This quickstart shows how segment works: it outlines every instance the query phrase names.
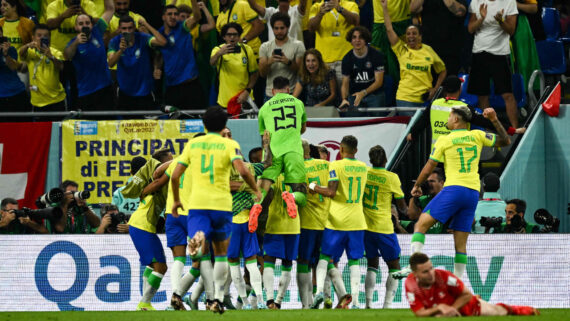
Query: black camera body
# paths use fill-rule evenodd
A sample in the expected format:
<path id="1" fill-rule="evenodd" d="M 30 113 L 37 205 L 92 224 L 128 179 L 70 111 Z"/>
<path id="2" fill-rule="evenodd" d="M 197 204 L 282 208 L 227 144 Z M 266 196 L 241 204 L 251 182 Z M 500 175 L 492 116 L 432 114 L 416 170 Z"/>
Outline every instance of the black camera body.
<path id="1" fill-rule="evenodd" d="M 538 209 L 534 214 L 534 218 L 537 223 L 544 226 L 540 231 L 542 233 L 558 232 L 559 230 L 560 223 L 560 219 L 556 218 L 545 209 Z"/>
<path id="2" fill-rule="evenodd" d="M 41 38 L 40 43 L 41 41 L 41 46 L 44 47 L 49 47 L 50 45 L 50 40 L 47 38 Z"/>
<path id="3" fill-rule="evenodd" d="M 49 191 L 49 192 L 44 194 L 40 196 L 36 199 L 35 203 L 38 208 L 46 208 L 46 206 L 55 206 L 59 204 L 64 198 L 64 192 L 62 189 L 58 188 L 54 188 Z"/>
<path id="4" fill-rule="evenodd" d="M 58 207 L 48 207 L 43 209 L 39 209 L 35 210 L 24 207 L 24 208 L 17 210 L 13 210 L 13 212 L 17 218 L 22 217 L 30 217 L 30 219 L 39 220 L 45 219 L 52 220 L 57 220 L 61 218 L 63 214 L 62 208 Z"/>
<path id="5" fill-rule="evenodd" d="M 121 212 L 116 213 L 110 214 L 111 218 L 111 226 L 115 227 L 115 229 L 118 224 L 121 224 L 126 221 L 126 217 L 125 213 Z"/>
<path id="6" fill-rule="evenodd" d="M 486 228 L 496 228 L 494 229 L 500 228 L 501 225 L 503 221 L 503 218 L 501 217 L 481 217 L 480 222 L 479 220 L 480 225 Z"/>

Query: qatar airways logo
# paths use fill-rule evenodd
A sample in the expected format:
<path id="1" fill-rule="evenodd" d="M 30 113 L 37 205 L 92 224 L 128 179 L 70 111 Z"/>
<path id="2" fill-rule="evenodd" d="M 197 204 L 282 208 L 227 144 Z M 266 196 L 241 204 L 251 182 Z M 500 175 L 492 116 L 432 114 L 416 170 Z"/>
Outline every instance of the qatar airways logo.
<path id="1" fill-rule="evenodd" d="M 319 143 L 320 145 L 324 145 L 327 149 L 329 153 L 328 161 L 339 160 L 341 159 L 340 150 L 340 142 L 335 141 L 331 140 L 327 140 Z"/>

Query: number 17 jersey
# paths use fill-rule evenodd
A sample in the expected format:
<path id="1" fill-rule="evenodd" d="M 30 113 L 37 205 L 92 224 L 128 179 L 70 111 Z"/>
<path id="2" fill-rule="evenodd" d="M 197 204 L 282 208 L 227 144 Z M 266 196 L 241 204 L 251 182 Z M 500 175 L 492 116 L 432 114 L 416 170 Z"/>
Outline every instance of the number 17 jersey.
<path id="1" fill-rule="evenodd" d="M 178 163 L 189 167 L 192 187 L 191 188 L 192 192 L 189 199 L 190 209 L 202 209 L 232 212 L 232 198 L 229 181 L 232 166 L 232 162 L 236 159 L 243 159 L 239 145 L 236 141 L 223 137 L 216 133 L 208 133 L 207 135 L 196 138 L 188 142 L 179 158 Z M 184 184 L 191 183 L 185 181 Z"/>
<path id="2" fill-rule="evenodd" d="M 355 159 L 344 158 L 344 159 L 332 162 L 329 167 L 329 182 L 334 181 L 339 181 L 335 197 L 331 201 L 328 220 L 325 227 L 332 230 L 349 231 L 365 230 L 367 227 L 363 211 L 363 197 L 367 176 L 367 167 L 365 163 Z"/>
<path id="3" fill-rule="evenodd" d="M 430 158 L 435 161 L 444 163 L 446 180 L 444 186 L 461 186 L 480 191 L 480 180 L 478 170 L 479 162 L 483 146 L 495 146 L 496 135 L 477 130 L 458 129 L 460 130 L 452 130 L 450 134 L 438 138 L 431 153 Z"/>
<path id="4" fill-rule="evenodd" d="M 301 136 L 301 129 L 303 124 L 307 121 L 307 117 L 303 103 L 298 99 L 288 94 L 282 93 L 278 93 L 263 105 L 258 114 L 259 128 L 260 135 L 263 135 L 265 130 L 269 130 L 271 137 L 270 148 L 275 158 L 290 152 L 294 152 L 303 155 Z"/>

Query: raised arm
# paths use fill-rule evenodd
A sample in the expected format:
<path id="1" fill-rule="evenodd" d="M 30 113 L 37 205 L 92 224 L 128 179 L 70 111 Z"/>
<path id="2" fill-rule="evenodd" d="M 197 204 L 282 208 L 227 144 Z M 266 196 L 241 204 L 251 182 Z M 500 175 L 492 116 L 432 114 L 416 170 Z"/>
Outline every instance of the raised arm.
<path id="1" fill-rule="evenodd" d="M 410 5 L 410 12 L 413 14 L 417 14 L 422 13 L 424 0 L 411 0 Z"/>
<path id="2" fill-rule="evenodd" d="M 244 37 L 243 35 L 242 42 L 245 40 L 248 42 L 257 37 L 262 33 L 265 27 L 265 26 L 262 21 L 258 18 L 257 18 L 249 23 L 251 23 L 252 27 Z"/>
<path id="3" fill-rule="evenodd" d="M 423 182 L 424 183 L 436 167 L 438 163 L 432 159 L 428 159 L 428 160 L 419 175 L 415 183 L 411 192 L 412 196 L 416 197 L 421 195 L 421 186 Z"/>
<path id="4" fill-rule="evenodd" d="M 250 6 L 260 17 L 264 17 L 266 12 L 266 8 L 260 5 L 254 0 L 248 0 L 248 2 Z M 307 1 L 305 0 L 304 0 L 305 2 Z"/>
<path id="5" fill-rule="evenodd" d="M 114 1 L 112 0 L 105 0 L 104 3 L 104 11 L 101 17 L 108 25 L 115 11 Z"/>
<path id="6" fill-rule="evenodd" d="M 198 5 L 202 12 L 206 17 L 207 23 L 202 25 L 200 25 L 200 31 L 201 33 L 205 33 L 211 30 L 215 30 L 215 21 L 212 16 L 208 10 L 205 6 L 203 2 L 199 2 Z"/>
<path id="7" fill-rule="evenodd" d="M 453 14 L 458 17 L 462 17 L 466 15 L 466 10 L 465 6 L 454 0 L 443 0 L 444 3 L 448 10 Z"/>
<path id="8" fill-rule="evenodd" d="M 300 15 L 304 16 L 306 14 L 306 10 L 307 0 L 300 0 L 299 4 L 298 5 L 297 9 Z"/>
<path id="9" fill-rule="evenodd" d="M 139 22 L 139 26 L 145 27 L 153 36 L 154 37 L 151 41 L 151 45 L 154 47 L 160 47 L 164 46 L 168 43 L 167 42 L 163 35 L 160 33 L 153 27 L 142 17 L 141 17 L 138 22 Z"/>
<path id="10" fill-rule="evenodd" d="M 195 0 L 191 0 L 191 4 L 193 9 L 192 11 L 192 15 L 184 22 L 188 30 L 192 30 L 197 23 L 201 20 L 202 12 L 202 7 L 199 6 L 197 1 Z M 204 5 L 201 1 L 202 6 Z"/>
<path id="11" fill-rule="evenodd" d="M 72 6 L 68 7 L 65 11 L 58 16 L 54 18 L 48 19 L 46 22 L 46 24 L 50 30 L 52 30 L 58 28 L 64 20 L 71 17 L 75 15 L 77 15 L 83 12 L 82 7 L 78 5 L 76 6 Z"/>
<path id="12" fill-rule="evenodd" d="M 399 38 L 395 31 L 394 31 L 389 13 L 387 6 L 387 0 L 380 0 L 383 9 L 384 21 L 388 38 L 392 46 L 396 44 L 398 42 Z"/>
<path id="13" fill-rule="evenodd" d="M 492 108 L 486 108 L 483 112 L 483 116 L 491 121 L 497 132 L 497 136 L 495 144 L 496 147 L 506 146 L 510 144 L 510 139 L 505 129 L 501 124 L 498 119 L 495 110 Z"/>

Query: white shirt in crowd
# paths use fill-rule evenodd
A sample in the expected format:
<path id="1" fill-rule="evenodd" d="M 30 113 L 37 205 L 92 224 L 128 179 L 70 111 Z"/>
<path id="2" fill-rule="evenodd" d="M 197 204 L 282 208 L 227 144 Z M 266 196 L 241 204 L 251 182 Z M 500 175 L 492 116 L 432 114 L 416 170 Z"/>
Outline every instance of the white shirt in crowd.
<path id="1" fill-rule="evenodd" d="M 481 17 L 479 8 L 482 3 L 487 4 L 487 14 L 485 19 L 479 30 L 475 32 L 473 48 L 473 53 L 479 53 L 484 51 L 496 55 L 509 55 L 510 53 L 509 41 L 510 35 L 504 31 L 494 17 L 499 12 L 504 9 L 503 18 L 512 15 L 518 15 L 516 0 L 473 0 L 470 5 L 469 10 L 470 13 L 475 13 L 478 19 Z"/>

